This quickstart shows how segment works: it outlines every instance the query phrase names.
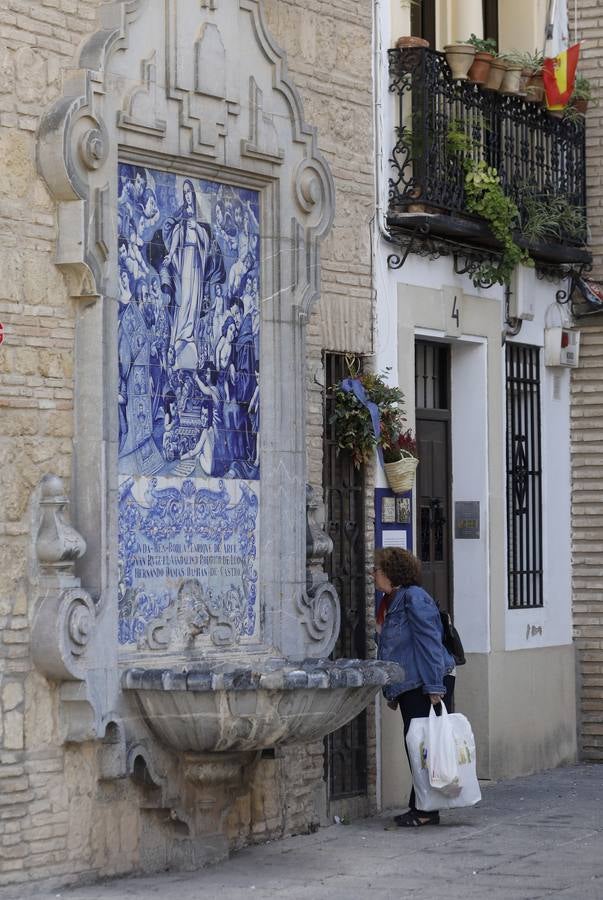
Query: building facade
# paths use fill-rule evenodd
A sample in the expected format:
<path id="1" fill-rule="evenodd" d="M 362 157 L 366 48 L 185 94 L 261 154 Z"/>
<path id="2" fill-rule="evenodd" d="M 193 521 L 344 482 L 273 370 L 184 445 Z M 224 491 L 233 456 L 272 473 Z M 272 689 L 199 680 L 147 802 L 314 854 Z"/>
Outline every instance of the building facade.
<path id="1" fill-rule="evenodd" d="M 493 272 L 502 257 L 488 256 L 493 244 L 477 230 L 464 177 L 487 164 L 519 207 L 521 228 L 529 222 L 529 196 L 563 196 L 570 206 L 584 207 L 583 120 L 552 117 L 525 90 L 519 97 L 451 76 L 443 48 L 472 36 L 496 40 L 500 52 L 517 54 L 544 46 L 546 4 L 504 3 L 400 4 L 377 4 L 376 65 L 377 216 L 374 242 L 377 306 L 375 357 L 378 370 L 390 369 L 391 379 L 404 390 L 410 420 L 416 431 L 420 461 L 412 499 L 411 527 L 398 525 L 400 538 L 423 560 L 424 584 L 453 615 L 468 652 L 468 663 L 457 672 L 456 707 L 467 714 L 476 733 L 479 775 L 492 779 L 524 774 L 576 759 L 576 690 L 571 597 L 572 567 L 571 548 L 570 371 L 548 355 L 545 344 L 569 322 L 562 299 L 567 299 L 567 274 L 588 263 L 584 232 L 551 240 L 551 247 L 524 239 L 529 255 L 504 286 Z M 383 708 L 381 724 L 381 790 L 384 804 L 403 803 L 408 786 L 401 773 L 401 724 L 398 716 Z M 383 541 L 395 539 L 377 505 L 376 531 Z M 429 47 L 406 38 L 395 45 L 400 35 L 427 38 Z"/>
<path id="2" fill-rule="evenodd" d="M 582 683 L 582 733 L 596 757 L 596 725 L 587 725 L 598 678 L 595 557 L 590 541 L 596 502 L 578 464 L 596 421 L 579 402 L 595 400 L 585 373 L 546 363 L 545 335 L 565 322 L 559 302 L 567 273 L 589 261 L 580 240 L 567 237 L 530 251 L 534 265 L 519 268 L 509 286 L 488 285 L 501 250 L 468 212 L 449 132 L 471 137 L 474 159 L 489 153 L 510 192 L 537 170 L 545 194 L 553 181 L 572 209 L 584 201 L 583 121 L 557 120 L 527 102 L 454 83 L 438 50 L 471 34 L 496 38 L 502 50 L 542 46 L 545 3 L 406 3 L 345 0 L 335 3 L 271 0 L 120 0 L 9 0 L 2 14 L 0 140 L 3 151 L 0 363 L 4 581 L 1 590 L 0 896 L 27 881 L 67 882 L 108 875 L 201 865 L 247 843 L 312 830 L 334 819 L 402 805 L 408 788 L 400 718 L 374 698 L 385 673 L 359 660 L 375 656 L 372 550 L 387 540 L 411 547 L 423 560 L 427 588 L 454 614 L 469 660 L 458 674 L 457 703 L 474 724 L 481 778 L 520 775 L 576 758 L 576 664 L 572 633 L 570 411 L 573 398 L 574 506 L 574 614 Z M 395 498 L 376 461 L 358 470 L 335 446 L 331 386 L 362 367 L 389 373 L 405 394 L 409 424 L 416 429 L 421 459 L 414 492 Z M 432 49 L 393 49 L 398 35 L 427 36 Z M 597 356 L 597 325 L 583 334 L 582 363 Z"/>

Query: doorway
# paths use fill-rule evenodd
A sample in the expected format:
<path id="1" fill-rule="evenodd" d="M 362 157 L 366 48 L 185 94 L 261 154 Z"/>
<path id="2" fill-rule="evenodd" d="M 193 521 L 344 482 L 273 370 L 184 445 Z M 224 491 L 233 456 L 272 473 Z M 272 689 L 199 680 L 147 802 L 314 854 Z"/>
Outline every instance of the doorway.
<path id="1" fill-rule="evenodd" d="M 340 600 L 341 624 L 339 635 L 332 658 L 366 658 L 366 599 L 365 522 L 364 518 L 365 494 L 364 466 L 357 470 L 353 463 L 351 452 L 339 450 L 332 421 L 334 398 L 328 390 L 325 395 L 323 465 L 327 530 L 333 542 L 333 552 L 324 563 L 330 582 L 335 586 Z M 366 797 L 368 788 L 368 723 L 366 709 L 358 716 L 326 738 L 325 771 L 329 802 Z M 324 359 L 327 386 L 334 385 L 349 374 L 349 354 L 326 352 Z M 361 367 L 361 358 L 355 358 L 354 363 Z"/>
<path id="2" fill-rule="evenodd" d="M 439 603 L 441 609 L 452 613 L 451 490 L 451 422 L 450 399 L 450 353 L 448 345 L 418 340 L 415 345 L 415 384 L 417 449 L 420 461 L 416 479 L 417 535 L 416 552 L 422 563 L 424 589 Z"/>

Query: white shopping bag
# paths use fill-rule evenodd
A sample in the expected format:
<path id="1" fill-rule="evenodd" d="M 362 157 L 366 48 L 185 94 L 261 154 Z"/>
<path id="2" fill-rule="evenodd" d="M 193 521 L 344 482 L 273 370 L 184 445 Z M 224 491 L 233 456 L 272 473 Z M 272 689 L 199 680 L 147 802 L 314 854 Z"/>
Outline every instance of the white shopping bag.
<path id="1" fill-rule="evenodd" d="M 444 703 L 441 702 L 441 715 L 437 716 L 433 704 L 431 708 L 428 720 L 426 750 L 426 758 L 430 785 L 450 797 L 457 797 L 461 791 L 457 751 L 451 720 Z"/>
<path id="2" fill-rule="evenodd" d="M 470 723 L 462 714 L 455 713 L 447 716 L 455 747 L 458 770 L 458 783 L 455 788 L 456 796 L 449 796 L 447 792 L 431 785 L 429 773 L 429 727 L 430 717 L 413 719 L 408 730 L 406 741 L 409 754 L 416 797 L 416 809 L 428 811 L 474 805 L 482 799 L 476 773 L 475 741 Z"/>

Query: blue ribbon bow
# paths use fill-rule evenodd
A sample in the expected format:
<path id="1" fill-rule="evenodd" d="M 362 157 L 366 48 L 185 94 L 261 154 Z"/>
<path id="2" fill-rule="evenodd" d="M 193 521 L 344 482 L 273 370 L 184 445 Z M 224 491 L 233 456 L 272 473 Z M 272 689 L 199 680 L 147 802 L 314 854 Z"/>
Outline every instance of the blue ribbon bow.
<path id="1" fill-rule="evenodd" d="M 376 404 L 369 399 L 362 384 L 358 379 L 352 378 L 345 378 L 340 383 L 341 390 L 347 393 L 352 393 L 356 398 L 369 412 L 372 421 L 373 431 L 377 444 L 377 453 L 382 466 L 383 464 L 383 458 L 381 446 L 378 443 L 381 431 L 379 410 Z"/>

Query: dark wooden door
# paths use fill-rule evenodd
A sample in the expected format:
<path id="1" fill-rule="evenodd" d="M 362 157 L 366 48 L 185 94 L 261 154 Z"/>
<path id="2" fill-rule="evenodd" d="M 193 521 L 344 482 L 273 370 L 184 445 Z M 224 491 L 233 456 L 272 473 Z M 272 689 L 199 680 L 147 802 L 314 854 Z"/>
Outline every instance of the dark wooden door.
<path id="1" fill-rule="evenodd" d="M 416 487 L 417 527 L 416 552 L 422 562 L 423 586 L 437 601 L 442 609 L 452 611 L 451 500 L 449 379 L 449 355 L 447 346 L 424 342 L 416 342 L 416 365 L 417 397 L 416 420 L 417 445 L 420 462 L 417 470 Z"/>

